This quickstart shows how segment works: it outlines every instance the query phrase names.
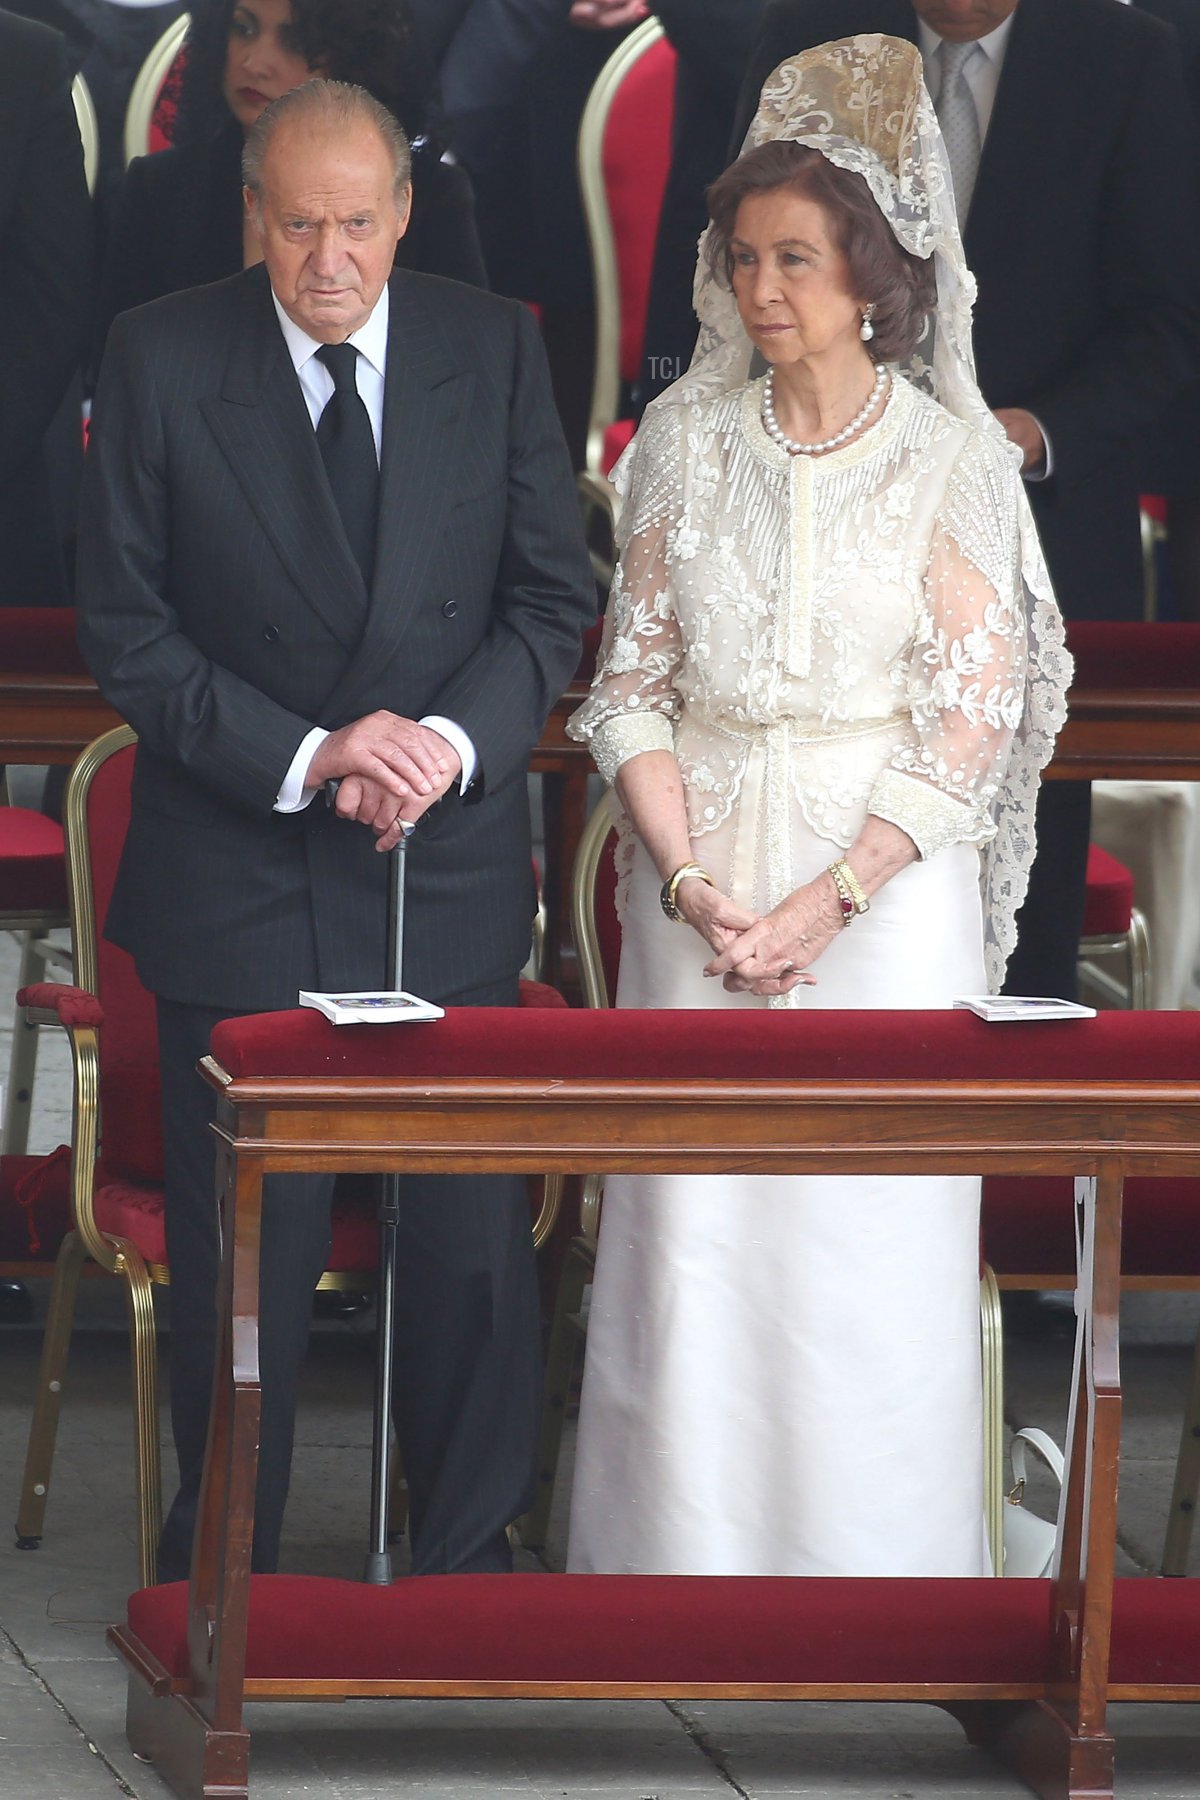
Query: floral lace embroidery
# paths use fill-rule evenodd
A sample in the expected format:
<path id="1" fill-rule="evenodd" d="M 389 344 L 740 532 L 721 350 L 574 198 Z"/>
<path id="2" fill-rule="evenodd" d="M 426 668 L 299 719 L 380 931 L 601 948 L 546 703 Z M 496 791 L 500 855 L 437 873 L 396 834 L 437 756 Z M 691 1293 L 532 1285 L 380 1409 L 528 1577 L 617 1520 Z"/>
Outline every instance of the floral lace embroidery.
<path id="1" fill-rule="evenodd" d="M 789 458 L 760 425 L 761 381 L 705 401 L 652 411 L 632 447 L 617 569 L 593 691 L 570 723 L 571 735 L 591 742 L 609 780 L 627 756 L 673 741 L 683 775 L 693 838 L 737 820 L 748 759 L 759 746 L 766 756 L 765 854 L 774 887 L 789 892 L 792 807 L 821 835 L 844 847 L 853 841 L 876 798 L 927 855 L 955 840 L 986 844 L 997 835 L 998 808 L 1032 809 L 1038 768 L 1005 781 L 1010 748 L 1024 715 L 1028 672 L 1016 471 L 1006 451 L 896 375 L 883 415 L 856 442 L 817 460 Z M 1030 851 L 1006 828 L 1004 891 L 989 886 L 989 903 L 1005 916 L 994 936 L 993 980 L 1011 943 L 1011 917 Z M 1052 676 L 1042 689 L 1048 735 L 1061 702 Z M 1045 629 L 1058 620 L 1048 601 Z"/>

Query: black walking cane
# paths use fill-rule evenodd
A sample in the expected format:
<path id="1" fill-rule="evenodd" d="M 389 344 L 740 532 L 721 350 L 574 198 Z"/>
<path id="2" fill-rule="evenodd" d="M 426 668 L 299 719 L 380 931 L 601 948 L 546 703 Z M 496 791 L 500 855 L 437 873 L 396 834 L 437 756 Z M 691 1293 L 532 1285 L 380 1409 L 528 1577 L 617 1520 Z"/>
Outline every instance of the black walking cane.
<path id="1" fill-rule="evenodd" d="M 376 1387 L 374 1397 L 371 1488 L 370 1545 L 364 1563 L 363 1581 L 375 1585 L 390 1585 L 394 1577 L 387 1539 L 387 1520 L 391 1447 L 390 1430 L 393 1378 L 393 1340 L 400 1175 L 391 1172 L 383 1176 L 379 1213 L 380 1236 L 377 1299 Z M 404 917 L 407 845 L 416 825 L 401 820 L 401 835 L 389 858 L 387 982 L 391 991 L 403 989 Z M 326 784 L 328 804 L 334 805 L 338 784 L 333 781 Z"/>
<path id="2" fill-rule="evenodd" d="M 387 1539 L 387 1523 L 391 1445 L 390 1436 L 393 1377 L 393 1339 L 400 1190 L 400 1175 L 390 1173 L 383 1175 L 379 1214 L 380 1233 L 377 1302 L 376 1384 L 374 1402 L 371 1489 L 370 1547 L 365 1558 L 363 1581 L 377 1585 L 390 1585 L 394 1577 Z M 403 988 L 404 918 L 407 845 L 416 825 L 400 821 L 401 835 L 389 858 L 388 977 L 390 987 L 397 992 Z"/>

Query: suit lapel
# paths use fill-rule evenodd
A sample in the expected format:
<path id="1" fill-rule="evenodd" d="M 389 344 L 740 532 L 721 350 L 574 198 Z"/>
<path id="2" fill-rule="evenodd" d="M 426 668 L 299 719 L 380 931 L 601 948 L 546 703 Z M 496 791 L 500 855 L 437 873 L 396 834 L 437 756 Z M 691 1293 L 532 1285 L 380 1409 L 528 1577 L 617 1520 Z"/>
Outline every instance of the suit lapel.
<path id="1" fill-rule="evenodd" d="M 475 376 L 445 339 L 429 299 L 402 272 L 391 279 L 376 564 L 366 625 L 357 651 L 328 699 L 330 716 L 338 714 L 342 698 L 351 696 L 365 674 L 393 658 L 423 592 L 427 570 L 441 539 L 449 509 L 458 489 L 455 476 L 470 415 Z"/>
<path id="2" fill-rule="evenodd" d="M 1012 242 L 1012 218 L 1019 214 L 1030 184 L 1045 180 L 1046 162 L 1044 135 L 1045 123 L 1055 117 L 1064 74 L 1069 62 L 1054 42 L 1053 6 L 1045 0 L 1019 0 L 1013 19 L 964 236 L 968 263 L 974 266 L 975 257 L 986 258 L 998 241 Z"/>
<path id="3" fill-rule="evenodd" d="M 240 290 L 241 308 L 220 397 L 202 402 L 202 410 L 255 515 L 298 589 L 335 637 L 349 652 L 358 649 L 367 601 L 361 573 L 349 547 L 324 470 L 308 411 L 272 306 L 266 272 L 261 267 L 247 273 Z"/>

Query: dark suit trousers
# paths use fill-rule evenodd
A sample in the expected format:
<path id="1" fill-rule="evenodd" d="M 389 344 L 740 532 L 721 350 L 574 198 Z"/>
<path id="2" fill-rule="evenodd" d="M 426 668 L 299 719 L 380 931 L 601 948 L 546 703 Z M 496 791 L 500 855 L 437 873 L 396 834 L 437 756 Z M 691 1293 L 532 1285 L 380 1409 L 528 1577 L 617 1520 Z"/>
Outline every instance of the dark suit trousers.
<path id="1" fill-rule="evenodd" d="M 1086 782 L 1052 780 L 1043 782 L 1038 795 L 1036 820 L 1037 852 L 1031 869 L 1028 895 L 1016 918 L 1018 942 L 1007 969 L 1003 991 L 1015 995 L 1042 995 L 1074 1000 L 1077 995 L 1077 962 L 1086 896 L 1086 876 L 1091 814 L 1091 785 Z"/>
<path id="2" fill-rule="evenodd" d="M 537 1292 L 526 1184 L 522 1177 L 418 1177 L 403 1181 L 397 1258 L 395 1427 L 409 1487 L 413 1573 L 504 1569 L 511 1565 L 505 1527 L 531 1504 L 535 1478 L 541 1367 Z M 181 1480 L 159 1546 L 159 1579 L 181 1579 L 188 1571 L 205 1446 L 215 1351 L 219 1236 L 211 1092 L 194 1070 L 223 1011 L 158 1000 L 166 1169 L 166 1228 L 171 1277 L 170 1405 Z M 328 1263 L 332 1177 L 285 1175 L 264 1182 L 260 1312 L 262 1419 L 252 1568 L 261 1573 L 275 1570 L 289 1479 L 298 1380 L 308 1335 L 314 1286 Z M 515 1005 L 515 982 L 455 997 L 455 1004 Z"/>

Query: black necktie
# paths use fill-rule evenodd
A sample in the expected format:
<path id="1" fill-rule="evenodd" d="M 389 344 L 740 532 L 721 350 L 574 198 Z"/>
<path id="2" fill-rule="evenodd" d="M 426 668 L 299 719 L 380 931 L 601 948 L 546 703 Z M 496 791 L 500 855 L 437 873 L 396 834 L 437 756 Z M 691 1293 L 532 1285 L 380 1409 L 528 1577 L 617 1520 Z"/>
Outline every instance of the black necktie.
<path id="1" fill-rule="evenodd" d="M 370 418 L 356 387 L 355 373 L 358 351 L 352 344 L 324 345 L 315 353 L 334 377 L 335 390 L 322 412 L 316 428 L 316 437 L 333 494 L 349 543 L 362 571 L 365 584 L 370 589 L 374 570 L 379 482 L 379 470 Z"/>

